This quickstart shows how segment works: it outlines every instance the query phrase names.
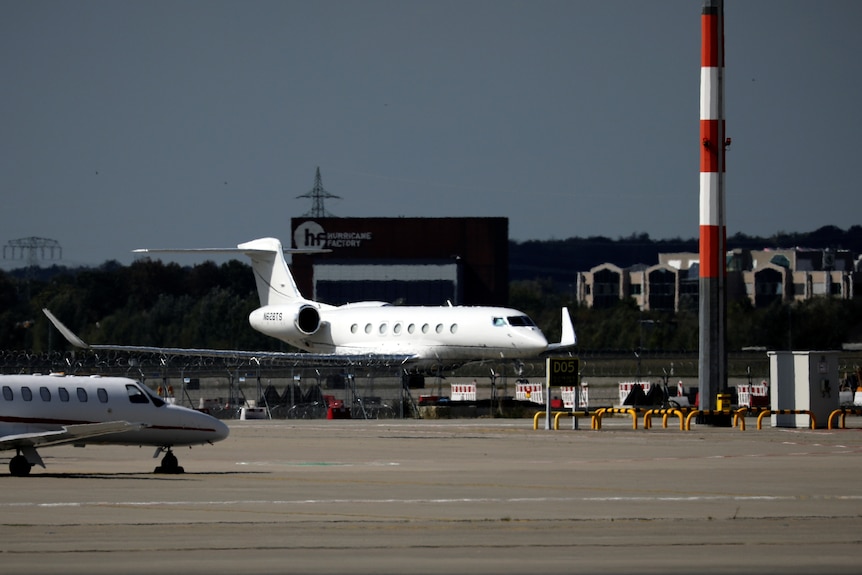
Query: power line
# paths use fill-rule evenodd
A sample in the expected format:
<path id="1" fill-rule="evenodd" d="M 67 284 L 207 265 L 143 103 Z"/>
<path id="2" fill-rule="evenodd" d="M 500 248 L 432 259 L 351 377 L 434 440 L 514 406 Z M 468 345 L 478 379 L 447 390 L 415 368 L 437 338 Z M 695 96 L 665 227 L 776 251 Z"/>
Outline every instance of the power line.
<path id="1" fill-rule="evenodd" d="M 312 198 L 312 209 L 301 217 L 312 217 L 316 218 L 329 217 L 335 217 L 324 208 L 324 198 L 341 199 L 339 196 L 328 193 L 322 186 L 322 181 L 319 167 L 317 167 L 315 181 L 313 189 L 307 193 L 296 197 L 298 198 Z"/>
<path id="2" fill-rule="evenodd" d="M 29 267 L 36 267 L 41 261 L 50 260 L 62 260 L 62 248 L 58 241 L 52 239 L 36 237 L 28 237 L 19 239 L 11 240 L 3 247 L 3 259 L 7 260 L 26 259 Z"/>

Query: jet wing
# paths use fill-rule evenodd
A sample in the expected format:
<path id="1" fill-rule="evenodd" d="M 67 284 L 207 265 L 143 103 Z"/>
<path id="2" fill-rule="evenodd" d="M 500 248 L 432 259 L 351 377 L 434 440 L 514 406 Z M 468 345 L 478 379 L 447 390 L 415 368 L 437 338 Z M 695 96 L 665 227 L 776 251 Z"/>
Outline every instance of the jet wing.
<path id="1" fill-rule="evenodd" d="M 181 348 L 103 344 L 89 344 L 85 342 L 58 319 L 47 308 L 43 308 L 43 312 L 68 342 L 77 347 L 85 349 L 146 353 L 170 356 L 205 357 L 238 358 L 256 360 L 266 359 L 292 365 L 303 366 L 320 365 L 391 366 L 397 366 L 408 362 L 417 357 L 410 354 L 318 354 L 302 352 L 247 351 L 239 350 L 227 350 L 196 348 Z"/>
<path id="2" fill-rule="evenodd" d="M 66 425 L 56 430 L 9 435 L 0 437 L 0 450 L 33 448 L 75 443 L 85 439 L 116 433 L 138 430 L 144 428 L 145 424 L 137 424 L 124 421 Z"/>

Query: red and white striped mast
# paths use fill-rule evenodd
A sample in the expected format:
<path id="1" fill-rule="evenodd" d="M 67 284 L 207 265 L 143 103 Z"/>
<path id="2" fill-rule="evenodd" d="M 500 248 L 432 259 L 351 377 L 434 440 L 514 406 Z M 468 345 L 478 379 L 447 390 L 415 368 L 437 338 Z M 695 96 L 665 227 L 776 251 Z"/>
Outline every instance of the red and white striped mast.
<path id="1" fill-rule="evenodd" d="M 704 0 L 701 20 L 702 32 L 700 114 L 700 254 L 699 309 L 700 330 L 699 341 L 699 385 L 701 410 L 716 409 L 716 396 L 727 388 L 725 339 L 726 325 L 726 260 L 725 187 L 725 151 L 731 140 L 725 136 L 724 82 L 724 33 L 723 0 Z"/>

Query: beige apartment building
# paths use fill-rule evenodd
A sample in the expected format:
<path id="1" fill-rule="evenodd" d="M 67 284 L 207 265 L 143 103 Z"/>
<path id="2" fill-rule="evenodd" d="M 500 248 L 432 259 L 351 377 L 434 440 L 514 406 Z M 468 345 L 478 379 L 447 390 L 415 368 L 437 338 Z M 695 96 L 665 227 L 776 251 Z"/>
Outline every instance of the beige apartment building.
<path id="1" fill-rule="evenodd" d="M 770 250 L 734 250 L 727 253 L 727 287 L 729 299 L 748 298 L 755 307 L 763 307 L 775 302 L 787 303 L 825 296 L 847 299 L 862 297 L 862 258 L 845 250 L 816 250 L 795 248 Z M 577 301 L 591 307 L 601 308 L 609 307 L 626 298 L 632 298 L 641 310 L 664 310 L 669 311 L 696 310 L 698 306 L 699 276 L 699 253 L 669 253 L 659 255 L 659 263 L 651 266 L 640 264 L 626 268 L 621 268 L 611 263 L 601 264 L 586 272 L 579 272 L 577 283 Z"/>

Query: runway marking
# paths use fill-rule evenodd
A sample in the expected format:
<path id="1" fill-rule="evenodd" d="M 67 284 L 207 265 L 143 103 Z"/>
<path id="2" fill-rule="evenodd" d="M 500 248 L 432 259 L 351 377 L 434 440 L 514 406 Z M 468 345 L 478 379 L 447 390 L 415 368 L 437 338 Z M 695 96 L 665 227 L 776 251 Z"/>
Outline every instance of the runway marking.
<path id="1" fill-rule="evenodd" d="M 252 499 L 244 500 L 166 501 L 84 501 L 54 502 L 16 502 L 0 503 L 0 508 L 34 507 L 39 508 L 125 506 L 136 507 L 159 506 L 191 506 L 288 505 L 400 504 L 432 504 L 477 503 L 507 504 L 514 503 L 542 503 L 615 502 L 675 502 L 680 503 L 720 501 L 744 502 L 749 501 L 809 501 L 813 500 L 862 501 L 862 495 L 710 495 L 705 496 L 613 496 L 591 497 L 545 497 L 501 498 L 418 498 L 398 499 L 392 498 L 370 499 L 366 498 L 350 499 L 316 499 L 272 500 Z"/>
<path id="2" fill-rule="evenodd" d="M 262 461 L 246 462 L 240 461 L 235 464 L 239 466 L 284 466 L 307 467 L 357 467 L 361 466 L 380 467 L 399 466 L 401 463 L 393 462 L 336 462 L 314 461 Z"/>

